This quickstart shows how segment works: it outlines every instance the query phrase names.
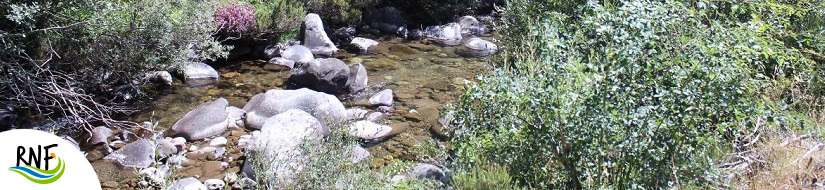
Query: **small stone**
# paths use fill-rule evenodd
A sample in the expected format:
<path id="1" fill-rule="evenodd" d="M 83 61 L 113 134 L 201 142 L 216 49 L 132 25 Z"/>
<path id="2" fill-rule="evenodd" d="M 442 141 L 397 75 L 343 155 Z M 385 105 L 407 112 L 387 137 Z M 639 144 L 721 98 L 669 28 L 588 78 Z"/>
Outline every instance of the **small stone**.
<path id="1" fill-rule="evenodd" d="M 110 188 L 115 189 L 113 188 L 118 188 L 119 185 L 118 182 L 114 181 L 107 181 L 102 184 L 103 189 L 104 188 Z"/>
<path id="2" fill-rule="evenodd" d="M 219 147 L 225 146 L 227 144 L 228 140 L 224 137 L 220 136 L 215 138 L 210 141 L 210 146 Z"/>
<path id="3" fill-rule="evenodd" d="M 209 179 L 204 182 L 204 184 L 207 188 L 209 190 L 223 190 L 225 185 L 224 181 L 219 179 Z"/>
<path id="4" fill-rule="evenodd" d="M 207 187 L 197 179 L 193 177 L 189 177 L 189 178 L 180 179 L 172 183 L 171 188 L 169 189 L 184 190 L 203 190 L 207 189 Z"/>
<path id="5" fill-rule="evenodd" d="M 191 152 L 197 151 L 198 150 L 198 146 L 194 145 L 191 145 L 188 150 Z"/>
<path id="6" fill-rule="evenodd" d="M 393 102 L 393 91 L 390 89 L 386 89 L 377 93 L 370 98 L 369 99 L 370 104 L 374 106 L 391 106 Z"/>
<path id="7" fill-rule="evenodd" d="M 366 54 L 369 52 L 369 48 L 378 45 L 378 42 L 374 40 L 369 39 L 360 37 L 357 37 L 353 38 L 350 44 L 359 50 L 359 54 Z"/>

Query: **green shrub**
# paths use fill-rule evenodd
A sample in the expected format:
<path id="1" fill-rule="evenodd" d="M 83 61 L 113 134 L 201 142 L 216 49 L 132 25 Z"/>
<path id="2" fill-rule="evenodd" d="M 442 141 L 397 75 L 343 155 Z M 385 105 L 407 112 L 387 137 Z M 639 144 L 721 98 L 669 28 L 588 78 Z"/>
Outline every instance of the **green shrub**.
<path id="1" fill-rule="evenodd" d="M 306 13 L 302 3 L 298 1 L 284 0 L 271 0 L 267 1 L 261 0 L 248 0 L 247 2 L 251 4 L 254 8 L 259 27 L 263 33 L 270 33 L 279 34 L 299 30 Z"/>
<path id="2" fill-rule="evenodd" d="M 496 165 L 487 165 L 489 166 L 474 167 L 470 169 L 470 171 L 459 172 L 453 176 L 451 185 L 458 190 L 507 190 L 520 189 L 518 186 L 514 185 L 506 168 Z"/>
<path id="3" fill-rule="evenodd" d="M 456 111 L 456 158 L 454 163 L 459 170 L 467 170 L 488 161 L 508 167 L 514 179 L 524 185 L 541 188 L 659 188 L 699 185 L 710 185 L 719 180 L 714 164 L 720 163 L 723 155 L 733 149 L 733 142 L 757 126 L 764 128 L 786 127 L 797 119 L 786 114 L 780 100 L 771 99 L 773 93 L 785 93 L 794 85 L 812 82 L 815 73 L 812 60 L 773 34 L 783 30 L 785 22 L 771 22 L 756 17 L 745 20 L 713 17 L 721 9 L 712 4 L 700 2 L 653 1 L 591 2 L 580 4 L 543 4 L 528 0 L 509 1 L 508 19 L 501 31 L 505 44 L 500 69 L 471 86 L 462 97 Z"/>
<path id="4" fill-rule="evenodd" d="M 273 159 L 265 156 L 267 154 L 248 154 L 257 151 L 247 151 L 247 158 L 253 158 L 253 170 L 258 181 L 258 189 L 386 189 L 389 185 L 389 181 L 374 174 L 369 168 L 368 159 L 357 163 L 352 163 L 352 155 L 350 151 L 353 146 L 358 146 L 355 139 L 348 134 L 343 127 L 336 127 L 341 130 L 332 130 L 331 134 L 319 143 L 315 142 L 302 143 L 301 148 L 303 157 L 297 162 L 303 162 L 303 168 L 293 177 L 293 181 L 279 181 L 274 173 L 269 173 L 269 168 L 278 167 Z"/>
<path id="5" fill-rule="evenodd" d="M 103 1 L 89 0 L 67 1 L 34 1 L 2 0 L 0 4 L 0 44 L 0 66 L 4 74 L 0 76 L 0 103 L 14 107 L 24 112 L 31 111 L 50 117 L 73 117 L 73 124 L 85 124 L 90 127 L 92 122 L 101 122 L 108 126 L 121 126 L 127 123 L 113 121 L 109 115 L 133 111 L 123 106 L 124 100 L 114 101 L 116 90 L 123 86 L 134 89 L 133 81 L 138 81 L 147 70 L 167 70 L 189 59 L 206 60 L 225 57 L 228 49 L 213 39 L 212 35 L 216 28 L 213 18 L 216 3 L 199 1 L 150 0 L 142 1 Z"/>

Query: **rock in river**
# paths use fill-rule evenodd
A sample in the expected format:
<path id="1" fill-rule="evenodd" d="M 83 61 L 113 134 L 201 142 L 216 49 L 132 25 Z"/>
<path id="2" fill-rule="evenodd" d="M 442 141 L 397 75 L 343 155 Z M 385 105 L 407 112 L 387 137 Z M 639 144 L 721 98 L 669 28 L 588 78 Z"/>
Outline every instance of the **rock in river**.
<path id="1" fill-rule="evenodd" d="M 483 35 L 488 33 L 490 31 L 485 26 L 474 17 L 472 16 L 464 16 L 459 19 L 459 22 L 461 26 L 462 31 L 461 32 L 462 34 L 479 35 Z"/>
<path id="2" fill-rule="evenodd" d="M 498 49 L 497 50 L 497 45 L 489 41 L 473 37 L 475 38 L 468 39 L 461 47 L 456 50 L 456 54 L 466 57 L 483 57 L 490 56 L 496 53 Z"/>
<path id="3" fill-rule="evenodd" d="M 255 154 L 265 154 L 262 158 L 267 158 L 266 162 L 273 163 L 266 172 L 275 174 L 276 178 L 282 181 L 289 183 L 294 177 L 295 173 L 303 170 L 305 158 L 301 146 L 304 143 L 318 143 L 323 136 L 323 127 L 317 119 L 308 113 L 297 109 L 291 109 L 270 118 L 265 121 L 260 134 L 255 137 L 254 149 L 257 150 Z M 253 162 L 259 160 L 252 160 Z"/>
<path id="4" fill-rule="evenodd" d="M 360 63 L 359 63 L 352 65 L 350 68 L 350 73 L 349 78 L 347 82 L 347 88 L 348 86 L 350 92 L 358 92 L 367 88 L 368 86 L 368 76 L 366 68 Z"/>
<path id="5" fill-rule="evenodd" d="M 300 45 L 293 45 L 285 48 L 285 49 L 281 54 L 282 57 L 295 62 L 300 63 L 305 63 L 315 59 L 315 58 L 312 53 L 307 47 Z"/>
<path id="6" fill-rule="evenodd" d="M 365 54 L 369 53 L 369 49 L 374 46 L 378 45 L 378 42 L 374 40 L 369 39 L 360 37 L 354 37 L 350 43 L 352 46 L 358 49 L 359 54 Z"/>
<path id="7" fill-rule="evenodd" d="M 110 160 L 114 160 L 121 165 L 127 167 L 139 168 L 139 169 L 148 167 L 154 162 L 155 150 L 155 146 L 149 140 L 141 139 L 134 142 L 130 143 L 106 156 L 104 159 Z"/>
<path id="8" fill-rule="evenodd" d="M 370 104 L 374 106 L 391 106 L 393 102 L 393 91 L 390 89 L 386 89 L 377 93 L 371 97 L 369 99 Z"/>
<path id="9" fill-rule="evenodd" d="M 327 35 L 320 17 L 317 14 L 311 13 L 306 15 L 304 22 L 304 39 L 303 43 L 306 47 L 310 49 L 312 53 L 316 55 L 331 56 L 335 54 L 338 49 L 333 43 Z"/>
<path id="10" fill-rule="evenodd" d="M 289 81 L 294 84 L 298 84 L 318 91 L 334 94 L 340 93 L 346 88 L 350 73 L 349 67 L 341 60 L 334 58 L 323 58 L 321 59 L 316 59 L 307 63 L 303 63 L 293 69 L 290 76 Z"/>
<path id="11" fill-rule="evenodd" d="M 196 107 L 185 115 L 172 126 L 172 129 L 179 135 L 190 141 L 197 140 L 212 136 L 219 135 L 225 131 L 228 125 L 227 122 L 228 115 L 227 110 L 228 101 L 224 98 L 220 98 L 210 102 L 206 102 Z"/>
<path id="12" fill-rule="evenodd" d="M 183 66 L 182 71 L 186 84 L 190 86 L 200 86 L 213 84 L 217 82 L 219 78 L 218 72 L 210 66 L 204 63 L 200 62 L 188 62 Z"/>
<path id="13" fill-rule="evenodd" d="M 291 109 L 299 109 L 305 111 L 319 120 L 323 126 L 329 123 L 336 123 L 346 120 L 346 112 L 342 103 L 334 96 L 304 88 L 296 90 L 279 90 L 275 89 L 253 96 L 249 102 L 243 108 L 247 112 L 246 119 L 246 127 L 253 129 L 261 129 L 265 121 L 272 116 L 279 114 Z"/>
<path id="14" fill-rule="evenodd" d="M 449 23 L 449 24 L 438 26 L 430 26 L 425 29 L 424 35 L 436 42 L 445 45 L 454 46 L 460 44 L 462 39 L 461 30 L 461 25 L 457 23 Z"/>

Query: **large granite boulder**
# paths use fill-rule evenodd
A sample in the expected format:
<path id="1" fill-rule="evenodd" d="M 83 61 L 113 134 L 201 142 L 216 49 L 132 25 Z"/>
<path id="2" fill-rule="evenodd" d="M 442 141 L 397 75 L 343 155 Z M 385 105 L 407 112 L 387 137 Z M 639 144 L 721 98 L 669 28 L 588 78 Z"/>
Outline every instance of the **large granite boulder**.
<path id="1" fill-rule="evenodd" d="M 345 109 L 342 103 L 334 96 L 304 88 L 296 90 L 279 90 L 275 89 L 253 96 L 249 102 L 243 108 L 246 112 L 246 127 L 253 129 L 260 129 L 268 118 L 292 109 L 299 109 L 305 111 L 319 120 L 324 127 L 328 123 L 338 123 L 346 120 L 347 116 Z"/>
<path id="2" fill-rule="evenodd" d="M 302 150 L 301 145 L 305 143 L 319 143 L 323 135 L 323 125 L 314 117 L 308 113 L 298 109 L 291 109 L 265 120 L 260 133 L 254 137 L 254 143 L 251 148 L 255 150 L 255 154 L 265 154 L 256 158 L 264 158 L 268 160 L 251 160 L 254 161 L 272 163 L 266 172 L 274 174 L 278 180 L 283 181 L 288 183 L 294 178 L 295 174 L 303 169 L 305 161 L 305 156 Z"/>
<path id="3" fill-rule="evenodd" d="M 317 14 L 311 13 L 306 15 L 304 22 L 304 38 L 303 45 L 310 49 L 313 54 L 318 55 L 328 56 L 332 56 L 336 53 L 338 49 L 326 34 L 321 18 Z"/>
<path id="4" fill-rule="evenodd" d="M 227 129 L 228 123 L 228 115 L 227 111 L 228 101 L 222 97 L 218 99 L 210 102 L 206 102 L 196 107 L 185 115 L 172 126 L 172 130 L 176 131 L 176 134 L 185 138 L 190 141 L 195 140 L 199 140 L 208 137 L 222 134 Z"/>
<path id="5" fill-rule="evenodd" d="M 289 80 L 292 84 L 296 84 L 319 91 L 334 94 L 340 93 L 346 88 L 350 73 L 349 67 L 341 60 L 334 58 L 323 58 L 321 59 L 316 59 L 308 63 L 304 63 L 297 66 L 292 70 Z"/>

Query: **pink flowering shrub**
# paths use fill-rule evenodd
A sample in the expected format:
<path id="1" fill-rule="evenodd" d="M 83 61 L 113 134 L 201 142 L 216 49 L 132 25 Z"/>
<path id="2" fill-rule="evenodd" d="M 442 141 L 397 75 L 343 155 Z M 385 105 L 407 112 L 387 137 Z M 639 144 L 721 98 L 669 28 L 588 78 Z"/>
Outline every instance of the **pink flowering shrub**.
<path id="1" fill-rule="evenodd" d="M 257 26 L 254 10 L 253 6 L 247 5 L 229 4 L 218 9 L 214 17 L 219 27 L 219 31 L 227 32 L 232 33 L 242 33 L 254 28 Z"/>

